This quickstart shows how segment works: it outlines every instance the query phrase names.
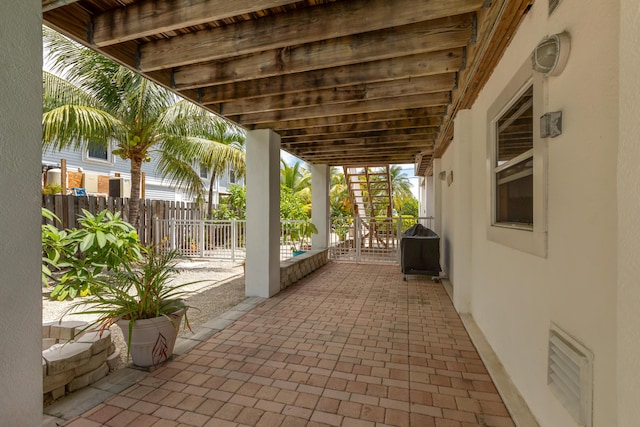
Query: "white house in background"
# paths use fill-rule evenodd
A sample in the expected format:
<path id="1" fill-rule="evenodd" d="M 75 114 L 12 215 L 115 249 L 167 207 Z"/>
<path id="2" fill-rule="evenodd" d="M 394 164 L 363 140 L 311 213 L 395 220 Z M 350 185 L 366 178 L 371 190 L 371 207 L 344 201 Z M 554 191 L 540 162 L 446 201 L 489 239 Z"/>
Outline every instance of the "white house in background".
<path id="1" fill-rule="evenodd" d="M 60 151 L 48 149 L 43 151 L 42 156 L 43 171 L 60 166 L 61 159 L 66 159 L 68 172 L 74 172 L 81 171 L 84 179 L 82 186 L 90 193 L 107 192 L 103 186 L 99 191 L 97 176 L 121 177 L 125 183 L 124 188 L 125 197 L 131 188 L 126 186 L 126 182 L 130 182 L 130 162 L 112 154 L 110 149 L 100 146 L 89 145 L 77 150 L 68 148 Z M 184 201 L 193 201 L 183 189 L 168 180 L 164 179 L 156 173 L 157 159 L 152 153 L 152 161 L 143 163 L 142 170 L 146 177 L 144 198 L 155 200 Z M 234 184 L 242 184 L 242 179 L 236 177 L 234 171 L 228 169 L 225 173 L 215 177 L 213 205 L 219 203 L 219 195 L 227 193 L 229 187 Z M 205 192 L 207 198 L 210 179 L 210 172 L 201 166 L 195 166 L 195 170 L 199 172 Z"/>

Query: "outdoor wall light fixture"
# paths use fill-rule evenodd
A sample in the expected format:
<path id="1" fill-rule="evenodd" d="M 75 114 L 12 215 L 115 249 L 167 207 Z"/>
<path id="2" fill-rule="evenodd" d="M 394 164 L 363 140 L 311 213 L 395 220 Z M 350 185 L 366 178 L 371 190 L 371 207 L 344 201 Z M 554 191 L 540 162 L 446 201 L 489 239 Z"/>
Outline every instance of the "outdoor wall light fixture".
<path id="1" fill-rule="evenodd" d="M 441 171 L 439 174 L 439 178 L 442 182 L 443 181 L 446 179 L 447 173 L 446 171 Z"/>
<path id="2" fill-rule="evenodd" d="M 566 31 L 561 33 L 552 35 L 543 38 L 534 50 L 531 56 L 532 64 L 532 68 L 536 71 L 548 76 L 557 76 L 564 70 L 569 56 L 570 48 L 570 36 Z"/>

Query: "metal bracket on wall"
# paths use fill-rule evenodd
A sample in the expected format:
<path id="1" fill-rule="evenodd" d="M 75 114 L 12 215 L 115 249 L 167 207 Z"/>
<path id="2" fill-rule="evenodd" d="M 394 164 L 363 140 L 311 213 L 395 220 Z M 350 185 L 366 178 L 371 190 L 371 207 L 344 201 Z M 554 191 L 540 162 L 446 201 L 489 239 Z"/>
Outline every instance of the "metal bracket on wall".
<path id="1" fill-rule="evenodd" d="M 540 138 L 546 138 L 550 137 L 553 138 L 562 134 L 562 114 L 561 110 L 556 112 L 550 112 L 545 114 L 540 117 Z"/>

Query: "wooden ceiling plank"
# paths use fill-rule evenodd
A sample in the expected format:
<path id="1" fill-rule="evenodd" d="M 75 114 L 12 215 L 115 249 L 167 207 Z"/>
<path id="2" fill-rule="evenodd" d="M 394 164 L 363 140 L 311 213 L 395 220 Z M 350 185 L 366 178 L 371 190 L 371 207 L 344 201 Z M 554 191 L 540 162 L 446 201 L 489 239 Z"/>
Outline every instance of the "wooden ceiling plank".
<path id="1" fill-rule="evenodd" d="M 360 85 L 317 90 L 257 98 L 250 98 L 224 103 L 221 108 L 226 114 L 231 115 L 262 111 L 267 111 L 280 109 L 297 108 L 301 105 L 314 105 L 322 103 L 332 103 L 347 102 L 414 95 L 419 94 L 428 94 L 445 91 L 449 92 L 453 89 L 455 82 L 454 73 L 448 73 L 443 75 L 422 77 L 385 82 L 377 82 Z"/>
<path id="2" fill-rule="evenodd" d="M 400 152 L 406 155 L 407 152 L 415 153 L 430 147 L 426 145 L 413 145 L 415 146 L 397 147 L 392 146 L 386 147 L 373 147 L 373 149 L 366 147 L 339 147 L 327 149 L 324 148 L 320 149 L 303 149 L 291 148 L 288 150 L 294 150 L 298 154 L 307 156 L 310 155 L 321 155 L 319 154 L 334 155 L 337 153 L 345 153 L 354 154 L 364 152 L 370 152 L 380 154 L 392 154 Z"/>
<path id="3" fill-rule="evenodd" d="M 219 109 L 226 115 L 232 116 L 236 115 L 281 110 L 297 109 L 303 106 L 307 107 L 324 105 L 325 106 L 361 101 L 366 102 L 376 100 L 415 96 L 421 95 L 424 100 L 424 105 L 440 105 L 447 104 L 450 100 L 450 91 L 428 92 L 423 92 L 420 86 L 409 85 L 415 90 L 399 90 L 395 93 L 393 88 L 385 89 L 383 83 L 371 88 L 359 86 L 342 88 L 334 90 L 313 91 L 291 95 L 238 101 L 222 104 Z"/>
<path id="4" fill-rule="evenodd" d="M 422 135 L 404 135 L 386 136 L 364 137 L 345 139 L 347 138 L 322 141 L 307 141 L 298 143 L 292 142 L 281 143 L 283 147 L 288 147 L 292 148 L 296 147 L 300 148 L 309 147 L 325 147 L 346 145 L 359 146 L 365 146 L 375 144 L 413 142 L 420 142 L 429 147 L 434 139 L 434 136 Z"/>
<path id="5" fill-rule="evenodd" d="M 472 18 L 469 14 L 458 17 L 425 22 L 371 33 L 361 34 L 303 45 L 294 46 L 283 49 L 263 51 L 248 55 L 210 62 L 201 63 L 176 69 L 174 78 L 178 87 L 185 85 L 199 77 L 206 80 L 208 75 L 214 77 L 213 82 L 224 76 L 234 75 L 237 80 L 242 80 L 246 76 L 262 77 L 295 73 L 341 66 L 450 49 L 454 49 L 466 46 L 471 36 Z"/>
<path id="6" fill-rule="evenodd" d="M 256 125 L 255 128 L 263 129 L 267 128 L 276 130 L 289 129 L 297 129 L 310 127 L 327 126 L 344 125 L 361 123 L 366 124 L 391 120 L 399 120 L 425 118 L 430 118 L 439 119 L 446 111 L 445 107 L 442 106 L 438 107 L 431 107 L 411 109 L 401 109 L 393 111 L 376 112 L 357 114 L 350 114 L 339 116 L 330 116 L 307 119 L 287 120 L 264 122 Z"/>
<path id="7" fill-rule="evenodd" d="M 278 130 L 277 133 L 282 137 L 319 135 L 341 133 L 353 133 L 393 129 L 435 129 L 439 127 L 440 123 L 439 119 L 431 118 L 415 118 L 417 119 L 391 120 L 368 123 L 360 123 L 332 126 L 322 126 L 293 129 L 286 129 Z"/>
<path id="8" fill-rule="evenodd" d="M 408 141 L 410 142 L 392 143 L 394 142 L 374 143 L 366 145 L 340 144 L 339 145 L 303 147 L 291 146 L 283 146 L 282 149 L 289 151 L 295 151 L 302 154 L 307 154 L 311 152 L 324 152 L 329 153 L 338 150 L 358 150 L 375 153 L 376 152 L 387 149 L 397 152 L 402 152 L 405 150 L 409 150 L 413 152 L 415 150 L 427 150 L 432 149 L 433 145 L 427 142 L 421 141 Z"/>
<path id="9" fill-rule="evenodd" d="M 449 101 L 447 92 L 446 96 L 429 97 L 421 95 L 410 96 L 401 98 L 382 99 L 369 101 L 365 101 L 328 105 L 322 105 L 307 107 L 302 107 L 290 110 L 280 110 L 238 115 L 234 116 L 237 123 L 244 126 L 262 122 L 272 122 L 282 120 L 290 120 L 331 116 L 340 116 L 348 114 L 355 114 L 398 110 L 396 109 L 420 108 L 446 105 Z"/>
<path id="10" fill-rule="evenodd" d="M 420 136 L 431 139 L 435 138 L 436 135 L 435 128 L 417 128 L 413 129 L 393 129 L 353 133 L 329 133 L 321 135 L 297 136 L 281 136 L 281 143 L 291 143 L 314 142 L 333 140 L 341 140 L 358 139 L 364 137 L 372 138 L 372 137 L 407 136 Z"/>
<path id="11" fill-rule="evenodd" d="M 94 25 L 93 44 L 102 47 L 187 27 L 198 25 L 288 4 L 294 0 L 148 0 L 144 0 L 95 16 L 93 21 Z"/>
<path id="12" fill-rule="evenodd" d="M 364 166 L 371 163 L 388 164 L 405 164 L 413 162 L 413 155 L 409 154 L 383 155 L 369 154 L 371 155 L 364 155 L 358 154 L 354 156 L 350 156 L 348 154 L 343 154 L 319 157 L 313 156 L 296 156 L 309 163 L 316 164 L 325 164 L 333 166 L 340 166 L 346 163 L 355 166 L 359 165 Z M 296 155 L 294 152 L 290 154 Z"/>
<path id="13" fill-rule="evenodd" d="M 141 44 L 140 49 L 140 70 L 147 71 L 169 68 L 292 46 L 293 39 L 297 45 L 373 31 L 477 11 L 482 7 L 484 0 L 396 0 L 351 0 L 347 2 L 339 2 L 291 11 L 285 14 L 274 15 L 242 22 L 235 24 Z"/>
<path id="14" fill-rule="evenodd" d="M 291 81 L 282 81 L 290 87 L 286 92 L 307 90 L 311 88 L 347 86 L 367 82 L 396 80 L 414 77 L 429 76 L 457 71 L 462 64 L 463 52 L 461 48 L 452 49 L 405 56 L 326 69 L 292 74 Z M 202 87 L 211 86 L 211 82 L 223 84 L 280 76 L 289 75 L 277 70 L 264 70 L 258 67 L 243 73 L 239 70 L 230 70 L 212 63 L 195 73 L 177 71 L 173 74 L 174 88 L 179 91 Z M 258 90 L 241 97 L 254 97 L 264 95 L 259 88 L 253 88 Z M 203 94 L 203 102 L 219 102 L 219 100 L 210 98 Z"/>
<path id="15" fill-rule="evenodd" d="M 310 87 L 319 90 L 345 86 L 350 85 L 352 80 L 356 79 L 363 84 L 390 80 L 386 70 L 388 66 L 393 65 L 393 61 L 386 60 L 377 63 L 379 68 L 361 65 L 355 65 L 340 67 L 332 69 L 333 75 L 328 75 L 326 70 L 292 74 L 288 74 L 265 78 L 220 84 L 213 86 L 209 85 L 198 88 L 181 90 L 183 95 L 192 98 L 199 97 L 203 104 L 217 103 L 264 96 L 269 96 L 308 91 Z M 429 73 L 425 76 L 433 79 L 455 79 L 455 73 L 453 69 L 447 74 L 438 74 Z M 417 73 L 410 77 L 417 78 L 424 76 L 422 73 Z"/>

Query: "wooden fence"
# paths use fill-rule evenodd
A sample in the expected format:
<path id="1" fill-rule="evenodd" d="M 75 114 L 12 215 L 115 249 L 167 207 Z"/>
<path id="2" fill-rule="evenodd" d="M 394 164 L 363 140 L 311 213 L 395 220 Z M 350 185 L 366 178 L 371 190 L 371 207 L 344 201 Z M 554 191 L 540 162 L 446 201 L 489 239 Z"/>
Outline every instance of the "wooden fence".
<path id="1" fill-rule="evenodd" d="M 74 228 L 78 226 L 77 219 L 84 209 L 94 214 L 106 209 L 112 212 L 121 212 L 123 220 L 128 221 L 128 212 L 130 200 L 126 198 L 64 195 L 42 195 L 42 206 L 54 212 L 62 221 L 62 225 L 56 224 L 61 228 Z M 182 202 L 144 199 L 140 201 L 140 218 L 138 230 L 141 243 L 149 244 L 154 242 L 154 226 L 156 218 L 161 219 L 196 220 L 202 218 L 202 211 L 198 204 L 191 202 Z"/>

